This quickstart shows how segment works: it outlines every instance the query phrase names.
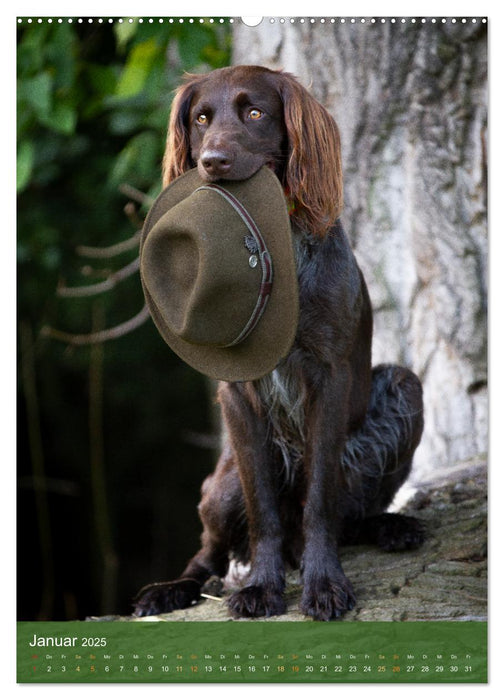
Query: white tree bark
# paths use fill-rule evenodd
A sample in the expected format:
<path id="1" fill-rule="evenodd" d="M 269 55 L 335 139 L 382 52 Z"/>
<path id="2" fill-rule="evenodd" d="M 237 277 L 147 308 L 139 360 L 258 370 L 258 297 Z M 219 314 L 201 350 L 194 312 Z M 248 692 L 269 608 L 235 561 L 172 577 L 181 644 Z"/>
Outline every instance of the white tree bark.
<path id="1" fill-rule="evenodd" d="M 425 478 L 433 470 L 483 454 L 487 449 L 487 338 L 486 315 L 487 281 L 486 176 L 486 26 L 481 19 L 466 22 L 396 21 L 335 22 L 295 18 L 294 22 L 265 19 L 254 29 L 237 22 L 234 32 L 234 63 L 260 64 L 292 72 L 333 114 L 341 130 L 345 184 L 344 223 L 369 286 L 375 313 L 374 362 L 398 362 L 414 369 L 423 381 L 426 420 L 424 436 L 415 460 L 416 477 Z"/>

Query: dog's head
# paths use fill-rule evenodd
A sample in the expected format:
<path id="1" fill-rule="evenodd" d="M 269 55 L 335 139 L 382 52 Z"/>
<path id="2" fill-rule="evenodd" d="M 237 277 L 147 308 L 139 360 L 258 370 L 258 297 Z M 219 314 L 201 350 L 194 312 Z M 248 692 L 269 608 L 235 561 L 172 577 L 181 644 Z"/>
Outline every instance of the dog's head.
<path id="1" fill-rule="evenodd" d="M 319 236 L 324 236 L 341 212 L 343 199 L 339 132 L 333 118 L 291 74 L 258 66 L 237 66 L 217 70 L 205 75 L 189 76 L 186 82 L 177 92 L 173 102 L 163 167 L 165 186 L 189 169 L 197 166 L 201 177 L 207 181 L 248 179 L 264 165 L 272 168 L 284 186 L 292 204 L 293 216 L 302 227 Z"/>

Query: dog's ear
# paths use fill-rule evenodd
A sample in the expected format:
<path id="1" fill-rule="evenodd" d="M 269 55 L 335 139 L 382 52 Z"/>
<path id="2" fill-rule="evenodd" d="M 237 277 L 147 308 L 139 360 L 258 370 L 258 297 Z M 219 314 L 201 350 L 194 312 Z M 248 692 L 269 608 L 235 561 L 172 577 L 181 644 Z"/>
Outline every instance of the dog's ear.
<path id="1" fill-rule="evenodd" d="M 293 217 L 298 219 L 301 225 L 317 236 L 324 236 L 339 216 L 343 207 L 343 182 L 339 131 L 334 120 L 325 108 L 292 76 L 287 73 L 278 72 L 279 82 L 278 89 L 284 105 L 284 118 L 289 140 L 289 158 L 285 174 L 285 183 L 292 201 Z"/>
<path id="2" fill-rule="evenodd" d="M 163 187 L 167 186 L 170 182 L 185 172 L 193 166 L 191 158 L 188 122 L 190 108 L 196 86 L 197 80 L 189 76 L 189 82 L 178 89 L 172 103 L 165 151 L 163 161 Z"/>

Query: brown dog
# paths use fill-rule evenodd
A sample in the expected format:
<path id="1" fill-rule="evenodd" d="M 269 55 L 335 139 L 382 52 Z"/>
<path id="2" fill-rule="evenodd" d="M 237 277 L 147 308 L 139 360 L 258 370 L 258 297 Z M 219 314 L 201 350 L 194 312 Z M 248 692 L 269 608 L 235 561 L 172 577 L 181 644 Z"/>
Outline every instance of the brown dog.
<path id="1" fill-rule="evenodd" d="M 355 605 L 355 595 L 339 561 L 339 546 L 344 543 L 372 542 L 389 551 L 416 547 L 423 541 L 422 526 L 413 518 L 384 512 L 408 474 L 423 428 L 422 388 L 414 373 L 392 364 L 371 368 L 372 313 L 367 288 L 338 218 L 342 205 L 342 176 L 338 128 L 328 112 L 289 74 L 254 66 L 237 66 L 190 78 L 178 93 L 173 104 L 164 167 L 165 185 L 196 164 L 204 181 L 247 179 L 265 164 L 272 168 L 284 186 L 290 207 L 298 270 L 300 317 L 296 339 L 289 355 L 272 373 L 255 382 L 221 383 L 219 394 L 227 441 L 215 472 L 204 482 L 199 510 L 203 525 L 202 546 L 176 581 L 146 586 L 137 596 L 135 613 L 140 616 L 172 611 L 193 604 L 210 575 L 225 576 L 231 558 L 251 563 L 247 585 L 230 596 L 228 606 L 235 616 L 277 615 L 286 611 L 283 598 L 285 566 L 300 567 L 303 580 L 302 611 L 317 620 L 335 619 Z"/>

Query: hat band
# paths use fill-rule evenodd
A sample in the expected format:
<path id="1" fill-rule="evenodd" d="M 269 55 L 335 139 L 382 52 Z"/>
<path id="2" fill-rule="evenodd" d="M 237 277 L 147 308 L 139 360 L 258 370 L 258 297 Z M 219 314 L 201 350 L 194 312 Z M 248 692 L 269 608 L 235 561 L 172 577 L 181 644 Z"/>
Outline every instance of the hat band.
<path id="1" fill-rule="evenodd" d="M 195 191 L 204 190 L 209 190 L 217 192 L 220 195 L 230 204 L 240 217 L 250 232 L 257 246 L 257 256 L 261 266 L 262 277 L 257 301 L 254 309 L 248 321 L 241 332 L 232 342 L 225 345 L 224 347 L 233 347 L 241 342 L 254 330 L 263 314 L 272 290 L 273 280 L 273 266 L 271 257 L 260 231 L 255 222 L 248 212 L 238 199 L 233 196 L 230 192 L 216 184 L 210 183 L 197 188 Z"/>

